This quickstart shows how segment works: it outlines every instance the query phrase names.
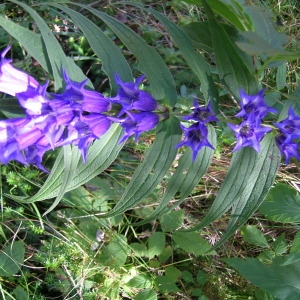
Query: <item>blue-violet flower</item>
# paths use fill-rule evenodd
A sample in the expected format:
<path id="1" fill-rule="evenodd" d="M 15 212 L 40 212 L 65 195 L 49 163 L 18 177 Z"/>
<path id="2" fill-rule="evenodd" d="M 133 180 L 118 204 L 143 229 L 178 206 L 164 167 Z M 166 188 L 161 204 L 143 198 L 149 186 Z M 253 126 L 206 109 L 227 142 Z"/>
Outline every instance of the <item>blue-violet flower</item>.
<path id="1" fill-rule="evenodd" d="M 134 135 L 135 137 L 135 141 L 139 138 L 140 134 L 146 131 L 148 131 L 152 129 L 158 124 L 159 120 L 159 115 L 153 112 L 141 112 L 135 113 L 127 112 L 127 117 L 120 119 L 113 117 L 109 117 L 110 120 L 120 123 L 123 128 L 125 132 L 123 136 L 120 140 L 119 143 L 123 142 L 131 136 Z"/>
<path id="2" fill-rule="evenodd" d="M 257 117 L 261 119 L 267 115 L 269 113 L 277 113 L 277 110 L 268 106 L 265 102 L 264 99 L 264 89 L 260 90 L 257 94 L 253 95 L 247 95 L 241 88 L 240 90 L 241 104 L 241 108 L 240 112 L 235 115 L 237 117 L 241 117 L 246 118 L 249 114 L 253 113 L 255 117 Z"/>
<path id="3" fill-rule="evenodd" d="M 182 146 L 186 146 L 191 147 L 193 153 L 192 156 L 192 160 L 194 161 L 199 151 L 204 147 L 208 147 L 212 149 L 214 149 L 214 148 L 209 142 L 207 136 L 208 138 L 208 131 L 207 127 L 203 124 L 199 122 L 197 122 L 188 127 L 186 127 L 180 124 L 181 128 L 183 131 L 185 137 L 183 141 L 174 147 L 178 148 Z"/>
<path id="4" fill-rule="evenodd" d="M 192 120 L 200 122 L 204 124 L 209 122 L 218 121 L 219 121 L 217 117 L 215 116 L 213 111 L 212 110 L 212 104 L 211 100 L 206 107 L 200 107 L 196 99 L 194 99 L 194 109 L 193 113 L 187 116 L 183 116 L 182 119 L 187 120 Z"/>
<path id="5" fill-rule="evenodd" d="M 282 121 L 274 124 L 278 129 L 279 127 L 280 132 L 286 136 L 286 142 L 291 141 L 294 139 L 300 138 L 300 116 L 296 115 L 292 107 L 290 107 L 288 113 L 288 117 Z"/>
<path id="6" fill-rule="evenodd" d="M 286 164 L 289 164 L 291 157 L 295 157 L 296 158 L 300 161 L 300 155 L 299 151 L 300 147 L 300 144 L 295 142 L 291 142 L 290 139 L 285 136 L 286 135 L 281 134 L 275 138 L 276 143 L 281 153 L 285 158 L 286 160 Z"/>
<path id="7" fill-rule="evenodd" d="M 139 85 L 145 76 L 142 76 L 136 79 L 135 83 L 124 82 L 120 79 L 118 75 L 115 75 L 116 81 L 120 87 L 118 91 L 116 97 L 110 98 L 110 102 L 122 105 L 122 108 L 119 114 L 120 117 L 121 115 L 129 110 L 146 111 L 153 111 L 157 109 L 158 105 L 157 101 L 148 93 L 139 89 Z"/>
<path id="8" fill-rule="evenodd" d="M 233 150 L 233 152 L 234 152 L 242 148 L 247 146 L 252 147 L 258 152 L 260 151 L 260 142 L 266 133 L 272 130 L 271 128 L 267 127 L 261 126 L 260 121 L 256 116 L 254 112 L 252 112 L 248 117 L 248 118 L 238 125 L 236 125 L 228 123 L 228 125 L 235 134 L 237 141 L 236 145 Z"/>

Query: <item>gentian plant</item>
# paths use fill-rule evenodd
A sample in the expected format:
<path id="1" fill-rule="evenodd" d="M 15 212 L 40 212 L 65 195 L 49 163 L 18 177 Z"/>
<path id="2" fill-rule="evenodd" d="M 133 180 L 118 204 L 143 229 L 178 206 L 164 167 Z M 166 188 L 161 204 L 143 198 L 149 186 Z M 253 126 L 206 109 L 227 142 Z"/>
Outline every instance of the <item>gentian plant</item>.
<path id="1" fill-rule="evenodd" d="M 143 133 L 153 130 L 154 141 L 145 152 L 144 159 L 135 170 L 128 184 L 111 210 L 107 212 L 93 211 L 98 218 L 115 217 L 143 202 L 163 180 L 166 187 L 164 193 L 159 196 L 159 205 L 141 222 L 146 223 L 157 219 L 182 204 L 199 182 L 210 166 L 216 149 L 223 149 L 217 144 L 219 131 L 230 132 L 235 141 L 230 147 L 232 154 L 227 173 L 209 211 L 197 224 L 189 224 L 188 230 L 198 232 L 229 211 L 231 215 L 227 228 L 213 248 L 220 246 L 242 226 L 260 206 L 274 184 L 282 159 L 285 164 L 297 164 L 300 159 L 300 104 L 292 100 L 299 94 L 299 88 L 285 98 L 278 92 L 275 101 L 270 101 L 269 95 L 275 87 L 265 87 L 263 79 L 266 69 L 280 68 L 284 60 L 293 60 L 300 54 L 285 50 L 286 37 L 276 31 L 264 7 L 240 5 L 238 1 L 205 0 L 199 1 L 189 0 L 185 2 L 201 7 L 207 20 L 180 26 L 170 21 L 166 16 L 150 7 L 135 3 L 126 3 L 123 8 L 132 7 L 152 16 L 166 30 L 168 37 L 179 50 L 188 70 L 197 79 L 198 90 L 184 99 L 180 96 L 171 71 L 158 52 L 126 24 L 95 8 L 77 3 L 55 2 L 36 4 L 41 9 L 51 9 L 61 16 L 65 15 L 84 36 L 102 65 L 102 74 L 110 85 L 103 94 L 95 90 L 91 82 L 71 58 L 66 55 L 51 29 L 36 11 L 21 1 L 8 0 L 29 14 L 40 32 L 34 32 L 11 21 L 8 17 L 0 15 L 0 24 L 13 38 L 13 45 L 18 41 L 26 53 L 34 58 L 49 80 L 41 85 L 40 80 L 15 67 L 8 57 L 11 46 L 2 46 L 0 66 L 0 92 L 15 97 L 25 113 L 17 117 L 3 118 L 0 122 L 0 163 L 7 164 L 14 160 L 25 165 L 33 165 L 49 173 L 47 181 L 34 196 L 10 197 L 25 204 L 56 198 L 46 214 L 52 211 L 66 193 L 83 186 L 99 175 L 113 163 L 127 140 L 132 137 L 137 143 Z M 138 63 L 135 72 L 140 76 L 135 79 L 122 51 L 92 19 L 108 27 Z M 47 170 L 43 163 L 44 154 L 59 147 L 63 147 L 51 169 Z M 234 110 L 234 118 L 223 112 L 222 107 L 229 101 Z M 209 60 L 203 51 L 209 52 L 212 56 Z M 90 20 L 83 12 L 93 15 Z M 219 18 L 225 18 L 225 23 L 219 22 Z"/>

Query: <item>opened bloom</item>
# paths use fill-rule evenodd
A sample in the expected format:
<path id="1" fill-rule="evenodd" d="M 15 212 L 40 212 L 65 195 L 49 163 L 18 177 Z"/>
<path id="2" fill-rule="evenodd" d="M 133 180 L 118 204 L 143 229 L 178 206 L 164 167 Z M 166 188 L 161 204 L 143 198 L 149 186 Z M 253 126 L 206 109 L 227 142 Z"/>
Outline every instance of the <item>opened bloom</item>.
<path id="1" fill-rule="evenodd" d="M 219 121 L 212 110 L 212 102 L 210 101 L 206 107 L 200 107 L 197 100 L 195 98 L 194 103 L 194 109 L 193 113 L 187 116 L 183 116 L 182 119 L 187 120 L 192 120 L 200 122 L 204 124 L 209 122 L 218 121 Z"/>
<path id="2" fill-rule="evenodd" d="M 108 98 L 97 92 L 86 88 L 87 79 L 81 82 L 72 81 L 63 69 L 63 77 L 66 89 L 61 93 L 47 93 L 48 82 L 42 85 L 29 75 L 13 67 L 10 59 L 4 58 L 10 48 L 8 46 L 0 55 L 0 91 L 16 97 L 26 112 L 26 117 L 17 119 L 0 120 L 0 162 L 7 164 L 10 160 L 16 160 L 24 164 L 33 164 L 46 172 L 42 164 L 42 158 L 45 152 L 56 147 L 72 144 L 78 147 L 82 154 L 83 161 L 86 160 L 87 151 L 90 144 L 107 132 L 113 122 L 119 122 L 124 129 L 124 133 L 121 142 L 134 134 L 136 141 L 142 132 L 153 129 L 159 123 L 160 117 L 155 111 L 158 106 L 156 100 L 149 94 L 139 89 L 143 76 L 137 79 L 135 83 L 123 82 L 116 74 L 116 79 L 119 89 L 116 97 Z M 116 118 L 109 113 L 113 103 L 121 105 L 121 110 Z"/>
<path id="3" fill-rule="evenodd" d="M 286 162 L 286 164 L 289 164 L 291 157 L 295 157 L 296 159 L 300 160 L 300 154 L 299 152 L 300 148 L 300 144 L 295 142 L 291 142 L 285 135 L 278 135 L 275 140 L 278 147 L 281 153 L 285 158 Z"/>
<path id="4" fill-rule="evenodd" d="M 118 104 L 122 106 L 119 116 L 126 112 L 131 110 L 144 111 L 153 111 L 157 109 L 158 105 L 157 101 L 148 93 L 139 89 L 139 85 L 145 76 L 142 76 L 136 79 L 135 83 L 128 82 L 124 82 L 120 79 L 118 75 L 115 75 L 116 81 L 120 88 L 119 89 L 116 96 L 110 99 L 111 102 Z"/>
<path id="5" fill-rule="evenodd" d="M 288 113 L 288 117 L 282 121 L 274 124 L 279 130 L 282 134 L 286 136 L 287 141 L 291 141 L 294 139 L 300 138 L 300 116 L 296 115 L 292 107 L 290 107 Z"/>
<path id="6" fill-rule="evenodd" d="M 237 117 L 241 117 L 245 118 L 252 113 L 256 117 L 261 119 L 265 117 L 268 113 L 277 113 L 277 110 L 268 106 L 265 102 L 264 97 L 264 89 L 263 89 L 256 94 L 254 95 L 247 95 L 241 88 L 240 90 L 241 104 L 241 108 L 240 112 L 235 115 Z"/>
<path id="7" fill-rule="evenodd" d="M 260 142 L 266 133 L 267 133 L 272 130 L 271 128 L 267 127 L 261 126 L 260 121 L 258 118 L 256 118 L 254 113 L 251 113 L 245 121 L 238 125 L 236 125 L 228 123 L 228 125 L 235 134 L 237 141 L 236 145 L 233 150 L 233 152 L 237 151 L 243 147 L 253 147 L 258 153 L 260 150 Z"/>
<path id="8" fill-rule="evenodd" d="M 183 130 L 184 136 L 184 140 L 180 143 L 174 147 L 178 148 L 182 146 L 187 146 L 191 148 L 193 153 L 192 156 L 192 160 L 194 161 L 199 151 L 204 147 L 208 147 L 212 149 L 214 149 L 214 148 L 209 142 L 207 136 L 208 138 L 208 131 L 207 127 L 203 124 L 199 122 L 193 124 L 189 127 L 185 127 L 182 125 L 180 125 L 182 130 Z"/>
<path id="9" fill-rule="evenodd" d="M 123 128 L 125 132 L 119 143 L 123 142 L 131 136 L 134 135 L 136 140 L 139 138 L 140 134 L 146 131 L 148 131 L 154 128 L 158 124 L 159 120 L 159 115 L 153 112 L 141 112 L 135 113 L 127 112 L 127 117 L 118 119 L 118 118 L 113 117 L 109 117 L 110 120 L 120 123 Z"/>
<path id="10" fill-rule="evenodd" d="M 10 59 L 6 59 L 5 56 L 10 49 L 10 46 L 3 50 L 1 54 L 0 67 L 0 91 L 7 94 L 14 96 L 18 93 L 24 92 L 30 87 L 35 89 L 39 87 L 39 83 L 32 77 L 24 72 L 17 69 L 11 64 L 12 60 Z"/>

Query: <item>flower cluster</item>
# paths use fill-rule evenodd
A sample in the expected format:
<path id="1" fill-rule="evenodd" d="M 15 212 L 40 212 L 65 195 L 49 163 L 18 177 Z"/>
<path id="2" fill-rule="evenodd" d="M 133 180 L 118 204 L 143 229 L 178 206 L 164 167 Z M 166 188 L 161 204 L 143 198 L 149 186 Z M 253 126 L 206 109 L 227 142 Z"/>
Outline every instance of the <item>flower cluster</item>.
<path id="1" fill-rule="evenodd" d="M 63 72 L 65 87 L 64 92 L 59 94 L 47 93 L 48 82 L 42 86 L 33 78 L 27 74 L 13 67 L 10 59 L 6 59 L 5 55 L 9 50 L 9 46 L 1 53 L 0 70 L 0 91 L 16 97 L 26 113 L 26 117 L 0 121 L 0 162 L 6 164 L 13 159 L 25 164 L 32 164 L 46 171 L 42 164 L 42 158 L 45 152 L 60 146 L 71 144 L 75 145 L 80 149 L 84 162 L 86 157 L 88 147 L 92 141 L 103 135 L 110 127 L 113 122 L 119 122 L 124 129 L 125 133 L 120 142 L 124 141 L 133 134 L 137 139 L 142 132 L 154 128 L 159 120 L 158 114 L 154 112 L 158 106 L 156 100 L 145 91 L 141 91 L 138 87 L 144 77 L 138 78 L 135 83 L 122 82 L 116 74 L 116 81 L 120 88 L 116 96 L 112 98 L 105 97 L 97 92 L 85 89 L 86 80 L 80 83 L 71 81 L 66 72 Z M 121 106 L 121 109 L 116 117 L 111 114 L 112 106 Z"/>
<path id="2" fill-rule="evenodd" d="M 280 122 L 274 124 L 279 130 L 279 134 L 276 138 L 276 143 L 281 153 L 286 159 L 286 164 L 290 163 L 289 162 L 291 157 L 294 157 L 300 160 L 300 152 L 299 154 L 300 144 L 296 142 L 300 137 L 300 117 L 295 114 L 293 109 L 294 108 L 290 107 L 288 113 L 288 117 L 284 120 Z"/>
<path id="3" fill-rule="evenodd" d="M 139 88 L 144 76 L 139 77 L 135 82 L 123 82 L 119 76 L 114 75 L 119 88 L 115 97 L 106 97 L 99 93 L 85 88 L 86 80 L 82 82 L 73 82 L 63 70 L 65 88 L 63 92 L 58 94 L 47 92 L 48 82 L 42 85 L 32 77 L 24 72 L 15 68 L 5 56 L 10 49 L 8 46 L 0 55 L 0 91 L 16 97 L 26 113 L 26 117 L 4 120 L 0 120 L 0 162 L 6 164 L 12 160 L 18 161 L 26 165 L 32 164 L 47 172 L 42 163 L 42 158 L 45 152 L 60 146 L 71 144 L 79 148 L 85 161 L 88 147 L 94 140 L 100 138 L 110 127 L 115 122 L 120 124 L 124 130 L 120 144 L 133 135 L 136 141 L 142 133 L 155 128 L 159 121 L 168 118 L 168 112 L 166 108 L 158 105 L 157 101 L 148 93 Z M 243 147 L 253 147 L 258 153 L 260 150 L 260 142 L 266 134 L 273 129 L 269 126 L 264 126 L 261 121 L 269 113 L 278 113 L 275 109 L 268 106 L 264 100 L 264 89 L 254 95 L 248 95 L 240 89 L 241 103 L 241 109 L 235 116 L 243 119 L 239 125 L 228 123 L 228 125 L 235 134 L 237 141 L 233 151 L 237 151 Z M 193 111 L 190 115 L 182 117 L 183 120 L 193 122 L 188 128 L 180 124 L 185 139 L 175 147 L 187 146 L 192 149 L 192 158 L 194 161 L 198 153 L 203 147 L 214 148 L 208 140 L 208 123 L 218 121 L 213 112 L 211 102 L 205 107 L 200 107 L 195 99 Z M 286 119 L 273 125 L 280 131 L 276 138 L 276 143 L 287 164 L 293 156 L 300 160 L 299 148 L 300 130 L 300 117 L 290 108 Z"/>
<path id="4" fill-rule="evenodd" d="M 184 134 L 184 140 L 175 147 L 187 146 L 191 148 L 193 153 L 192 158 L 194 161 L 199 151 L 205 146 L 214 149 L 214 147 L 209 143 L 208 138 L 208 134 L 207 123 L 214 121 L 218 121 L 214 114 L 212 110 L 212 104 L 210 101 L 206 107 L 200 107 L 197 101 L 198 100 L 194 100 L 194 109 L 193 113 L 187 116 L 181 118 L 188 121 L 195 121 L 190 127 L 186 127 L 181 124 L 181 128 Z"/>
<path id="5" fill-rule="evenodd" d="M 121 138 L 120 142 L 124 141 L 132 135 L 134 135 L 136 141 L 142 132 L 150 130 L 154 128 L 158 123 L 160 119 L 158 113 L 157 115 L 154 111 L 158 108 L 158 104 L 154 98 L 149 94 L 143 91 L 138 88 L 144 76 L 139 77 L 134 83 L 128 83 L 122 82 L 120 78 L 116 74 L 116 82 L 120 87 L 117 94 L 115 98 L 110 98 L 110 101 L 115 104 L 121 105 L 121 109 L 117 117 L 110 117 L 109 119 L 112 121 L 119 122 L 123 128 L 125 132 L 124 136 Z"/>
<path id="6" fill-rule="evenodd" d="M 239 125 L 229 124 L 228 125 L 235 134 L 237 141 L 236 145 L 233 150 L 233 152 L 238 150 L 243 147 L 249 146 L 254 148 L 258 153 L 260 150 L 260 142 L 266 133 L 272 130 L 270 127 L 266 127 L 261 125 L 262 120 L 269 112 L 278 113 L 275 109 L 268 107 L 264 100 L 264 90 L 261 90 L 257 95 L 253 95 L 249 96 L 242 90 L 240 90 L 241 102 L 242 102 L 241 109 L 239 113 L 234 116 L 243 118 L 243 122 Z"/>
<path id="7" fill-rule="evenodd" d="M 268 106 L 264 100 L 264 90 L 259 91 L 258 94 L 252 95 L 248 95 L 242 90 L 240 90 L 241 102 L 241 109 L 239 113 L 234 116 L 243 118 L 242 124 L 237 125 L 228 123 L 228 125 L 235 134 L 237 141 L 236 145 L 232 151 L 236 151 L 243 147 L 249 146 L 254 148 L 258 153 L 260 150 L 260 142 L 266 133 L 270 132 L 273 128 L 262 126 L 262 119 L 269 113 L 278 113 L 275 109 Z M 286 159 L 286 164 L 288 164 L 292 156 L 300 160 L 299 150 L 300 146 L 297 141 L 300 137 L 300 117 L 295 114 L 293 108 L 289 109 L 288 117 L 284 120 L 278 123 L 273 123 L 279 130 L 279 134 L 276 138 L 276 143 L 281 153 Z"/>

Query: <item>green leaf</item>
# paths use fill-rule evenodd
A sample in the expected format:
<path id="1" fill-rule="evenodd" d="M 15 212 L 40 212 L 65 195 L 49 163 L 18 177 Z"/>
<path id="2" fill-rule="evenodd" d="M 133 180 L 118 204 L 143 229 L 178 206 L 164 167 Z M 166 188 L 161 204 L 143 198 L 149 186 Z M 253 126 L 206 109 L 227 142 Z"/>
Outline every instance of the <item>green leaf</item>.
<path id="1" fill-rule="evenodd" d="M 225 262 L 236 269 L 239 273 L 256 286 L 262 289 L 271 294 L 279 299 L 284 300 L 298 300 L 300 296 L 300 263 L 299 261 L 289 265 L 284 265 L 285 257 L 277 257 L 271 265 L 268 266 L 264 264 L 257 259 L 253 258 L 248 258 L 245 260 L 238 258 L 232 258 L 224 259 Z"/>
<path id="2" fill-rule="evenodd" d="M 115 82 L 115 74 L 117 73 L 122 80 L 129 82 L 133 82 L 133 79 L 130 67 L 125 58 L 122 54 L 119 47 L 115 45 L 113 41 L 96 25 L 87 18 L 73 10 L 64 6 L 54 3 L 50 5 L 58 8 L 66 13 L 71 17 L 73 22 L 81 29 L 84 35 L 88 41 L 95 54 L 101 59 L 102 65 L 102 70 L 108 75 L 113 91 L 117 91 L 117 86 Z"/>
<path id="3" fill-rule="evenodd" d="M 116 233 L 115 232 L 111 239 L 109 245 L 102 248 L 102 252 L 99 258 L 99 260 L 102 264 L 106 266 L 110 266 L 112 268 L 118 268 L 124 265 L 126 261 L 129 248 L 127 242 L 126 237 L 123 235 Z"/>
<path id="4" fill-rule="evenodd" d="M 180 209 L 181 210 L 176 210 L 166 213 L 163 214 L 160 218 L 160 223 L 164 232 L 169 232 L 174 230 L 178 228 L 183 224 L 184 210 Z"/>
<path id="5" fill-rule="evenodd" d="M 182 273 L 182 278 L 185 282 L 190 283 L 194 283 L 194 279 L 192 273 L 186 270 L 185 269 Z"/>
<path id="6" fill-rule="evenodd" d="M 162 100 L 163 104 L 167 104 L 172 107 L 177 103 L 177 95 L 174 80 L 169 70 L 163 60 L 153 47 L 148 45 L 143 38 L 121 22 L 110 16 L 102 12 L 87 6 L 76 3 L 77 5 L 90 11 L 95 15 L 104 21 L 139 61 L 139 70 L 146 75 L 150 82 L 152 94 L 157 100 Z"/>
<path id="7" fill-rule="evenodd" d="M 64 153 L 64 171 L 62 179 L 62 182 L 59 189 L 58 194 L 52 205 L 47 210 L 44 214 L 45 215 L 52 211 L 58 204 L 64 195 L 68 190 L 70 184 L 70 180 L 74 175 L 77 169 L 77 167 L 80 157 L 81 154 L 76 147 L 74 150 L 75 146 L 71 147 L 70 145 L 67 146 L 63 147 Z"/>
<path id="8" fill-rule="evenodd" d="M 148 246 L 149 256 L 150 259 L 161 254 L 163 251 L 165 247 L 165 237 L 164 233 L 160 232 L 154 232 L 149 238 L 148 242 Z"/>
<path id="9" fill-rule="evenodd" d="M 158 256 L 158 259 L 160 263 L 164 263 L 170 258 L 173 253 L 173 251 L 171 247 L 172 246 L 167 246 L 167 247 L 163 249 L 162 253 Z"/>
<path id="10" fill-rule="evenodd" d="M 133 288 L 137 288 L 141 289 L 141 288 L 145 289 L 153 287 L 152 286 L 151 277 L 148 275 L 144 274 L 140 274 L 130 279 L 126 284 L 126 286 L 133 287 Z"/>
<path id="11" fill-rule="evenodd" d="M 276 256 L 282 255 L 282 254 L 286 253 L 288 249 L 287 244 L 285 237 L 285 235 L 284 233 L 275 239 L 275 240 L 271 245 L 272 249 L 274 252 Z"/>
<path id="12" fill-rule="evenodd" d="M 292 246 L 290 250 L 291 253 L 298 253 L 300 256 L 300 231 L 298 231 L 295 236 L 293 241 Z"/>
<path id="13" fill-rule="evenodd" d="M 171 166 L 176 156 L 177 150 L 174 146 L 179 143 L 182 133 L 179 125 L 179 121 L 177 117 L 172 117 L 169 119 L 160 123 L 159 123 L 155 140 L 152 146 L 146 151 L 144 160 L 137 168 L 121 198 L 114 208 L 107 214 L 102 216 L 111 216 L 122 213 L 131 208 L 143 200 L 154 190 L 157 185 L 163 178 Z"/>
<path id="14" fill-rule="evenodd" d="M 256 289 L 255 294 L 255 299 L 258 300 L 276 300 L 271 294 L 266 292 L 259 289 Z"/>
<path id="15" fill-rule="evenodd" d="M 261 6 L 252 5 L 247 7 L 247 11 L 252 20 L 254 28 L 253 32 L 254 31 L 272 47 L 273 49 L 284 50 L 283 44 L 287 44 L 288 40 L 288 36 L 282 32 L 278 32 L 275 28 L 274 17 L 270 9 L 266 6 L 261 5 Z"/>
<path id="16" fill-rule="evenodd" d="M 286 63 L 283 63 L 282 65 L 278 67 L 276 74 L 276 85 L 278 90 L 279 90 L 283 89 L 286 85 L 287 67 Z"/>
<path id="17" fill-rule="evenodd" d="M 211 162 L 214 152 L 214 150 L 208 147 L 203 147 L 193 162 L 192 157 L 192 152 L 190 148 L 187 149 L 183 155 L 179 159 L 177 168 L 172 176 L 169 181 L 165 192 L 159 204 L 154 211 L 151 216 L 144 220 L 136 224 L 137 225 L 143 224 L 165 215 L 165 214 L 181 204 L 190 194 L 198 183 L 202 176 L 206 173 L 209 166 Z M 213 146 L 216 147 L 216 135 L 215 131 L 213 127 L 209 125 L 208 128 L 208 139 Z M 168 207 L 169 202 L 172 201 L 179 192 L 179 200 L 172 205 L 173 206 Z"/>
<path id="18" fill-rule="evenodd" d="M 200 270 L 197 273 L 197 281 L 200 285 L 204 285 L 206 283 L 208 278 L 207 279 L 207 275 L 204 271 Z"/>
<path id="19" fill-rule="evenodd" d="M 269 246 L 267 241 L 264 235 L 263 234 L 256 226 L 252 225 L 246 225 L 248 226 L 244 226 L 240 229 L 244 240 L 249 243 L 256 246 L 261 247 L 267 247 Z"/>
<path id="20" fill-rule="evenodd" d="M 20 6 L 29 13 L 40 30 L 45 48 L 44 55 L 47 55 L 49 59 L 51 67 L 55 85 L 55 89 L 57 90 L 63 87 L 62 69 L 64 68 L 67 72 L 69 77 L 73 80 L 78 81 L 82 81 L 86 79 L 86 77 L 81 70 L 75 63 L 72 59 L 66 57 L 58 41 L 54 35 L 41 16 L 38 15 L 36 11 L 27 5 L 19 1 L 15 0 L 8 0 Z M 27 48 L 30 53 L 35 46 L 30 46 Z M 90 82 L 87 84 L 91 86 Z"/>
<path id="21" fill-rule="evenodd" d="M 120 126 L 115 123 L 99 140 L 95 140 L 93 144 L 89 148 L 86 160 L 86 163 L 80 162 L 74 173 L 69 179 L 69 184 L 66 189 L 66 191 L 72 190 L 84 184 L 104 171 L 115 159 L 123 146 L 123 144 L 118 144 L 122 134 L 122 130 Z M 62 150 L 56 160 L 51 172 L 46 181 L 37 194 L 31 197 L 27 198 L 15 197 L 7 194 L 7 196 L 21 202 L 28 203 L 50 199 L 57 196 L 60 191 L 61 186 L 64 175 L 64 158 Z M 78 152 L 80 151 L 74 147 L 71 151 Z"/>
<path id="22" fill-rule="evenodd" d="M 21 115 L 17 117 L 23 116 L 25 115 L 25 111 L 24 108 L 21 107 L 17 99 L 15 98 L 4 98 L 6 99 L 1 99 L 0 104 L 0 108 L 1 112 L 5 112 Z"/>
<path id="23" fill-rule="evenodd" d="M 46 72 L 51 72 L 51 68 L 49 60 L 45 53 L 44 45 L 42 39 L 40 35 L 34 32 L 23 27 L 15 22 L 11 21 L 0 15 L 0 23 L 3 28 L 11 35 L 21 43 L 27 50 L 37 61 L 43 68 Z M 0 100 L 3 101 L 4 99 Z"/>
<path id="24" fill-rule="evenodd" d="M 227 87 L 231 92 L 238 100 L 239 96 L 239 91 L 242 87 L 248 94 L 252 94 L 258 92 L 258 86 L 257 81 L 255 77 L 250 71 L 243 58 L 239 55 L 239 51 L 224 29 L 215 18 L 210 8 L 207 4 L 205 0 L 203 0 L 204 7 L 208 18 L 212 40 L 213 47 L 215 52 L 216 64 L 219 76 L 221 80 L 225 83 Z"/>
<path id="25" fill-rule="evenodd" d="M 228 172 L 214 201 L 209 211 L 199 225 L 196 226 L 190 230 L 202 229 L 224 214 L 232 207 L 231 217 L 226 231 L 219 241 L 214 247 L 217 247 L 225 241 L 241 226 L 245 223 L 248 219 L 258 208 L 264 199 L 268 192 L 274 182 L 280 162 L 281 158 L 279 151 L 276 145 L 272 134 L 267 134 L 262 141 L 260 145 L 262 150 L 258 153 L 252 148 L 246 147 L 234 153 L 230 165 Z"/>
<path id="26" fill-rule="evenodd" d="M 21 241 L 17 241 L 7 245 L 2 251 L 1 249 L 0 258 L 0 276 L 7 277 L 5 276 L 10 276 L 16 274 L 20 269 L 24 261 L 24 256 L 25 250 L 24 243 Z"/>
<path id="27" fill-rule="evenodd" d="M 237 28 L 242 31 L 247 30 L 252 30 L 253 28 L 251 20 L 241 5 L 236 1 L 231 1 L 211 0 L 207 0 L 207 2 L 211 8 L 213 10 L 224 18 L 228 20 L 230 22 Z M 200 0 L 185 0 L 185 2 L 195 6 L 202 7 L 202 4 Z"/>
<path id="28" fill-rule="evenodd" d="M 164 293 L 165 292 L 169 292 L 176 293 L 181 291 L 176 285 L 172 278 L 171 278 L 167 276 L 157 276 L 155 279 L 155 284 L 156 284 L 159 291 Z"/>
<path id="29" fill-rule="evenodd" d="M 238 1 L 232 0 L 234 1 L 226 1 L 226 2 L 219 0 L 207 0 L 207 2 L 213 10 L 231 23 L 237 28 L 242 31 L 252 31 L 253 29 L 253 25 L 250 17 L 246 10 L 244 5 L 239 4 Z"/>
<path id="30" fill-rule="evenodd" d="M 260 212 L 264 214 L 268 219 L 276 222 L 289 223 L 300 223 L 300 197 L 296 190 L 288 185 L 283 183 L 278 183 L 269 193 L 266 199 L 263 203 L 260 208 Z"/>
<path id="31" fill-rule="evenodd" d="M 12 293 L 16 298 L 16 300 L 29 300 L 29 296 L 25 290 L 19 285 L 12 291 Z"/>
<path id="32" fill-rule="evenodd" d="M 134 256 L 140 256 L 138 257 L 146 256 L 144 257 L 148 256 L 148 252 L 149 253 L 147 248 L 144 244 L 138 243 L 131 243 L 130 246 L 133 252 Z"/>
<path id="33" fill-rule="evenodd" d="M 153 9 L 144 9 L 154 15 L 160 23 L 164 25 L 172 38 L 175 42 L 192 71 L 196 74 L 198 78 L 201 83 L 201 91 L 207 101 L 211 98 L 215 102 L 218 98 L 218 92 L 215 85 L 211 74 L 209 65 L 205 60 L 204 56 L 194 50 L 191 42 L 183 30 L 160 13 Z M 142 8 L 142 6 L 136 5 Z"/>
<path id="34" fill-rule="evenodd" d="M 188 232 L 176 231 L 172 236 L 173 239 L 178 246 L 187 252 L 195 254 L 195 255 L 214 254 L 214 252 L 207 253 L 210 249 L 211 247 L 208 242 L 197 233 L 195 232 Z"/>
<path id="35" fill-rule="evenodd" d="M 150 289 L 146 289 L 141 291 L 135 296 L 134 300 L 158 300 L 157 295 L 155 291 Z"/>
<path id="36" fill-rule="evenodd" d="M 179 278 L 181 275 L 181 271 L 177 268 L 173 266 L 170 266 L 166 267 L 165 271 L 165 275 L 169 278 L 174 282 L 176 282 Z"/>

